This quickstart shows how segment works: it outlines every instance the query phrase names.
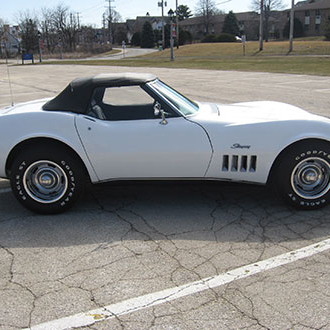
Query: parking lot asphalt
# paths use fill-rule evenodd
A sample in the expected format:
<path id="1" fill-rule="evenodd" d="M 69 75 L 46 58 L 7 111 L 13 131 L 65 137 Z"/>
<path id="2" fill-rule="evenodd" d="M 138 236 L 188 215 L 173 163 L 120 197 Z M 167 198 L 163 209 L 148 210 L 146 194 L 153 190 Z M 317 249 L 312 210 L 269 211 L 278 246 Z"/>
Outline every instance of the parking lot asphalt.
<path id="1" fill-rule="evenodd" d="M 264 187 L 212 182 L 119 182 L 91 187 L 82 200 L 66 213 L 54 216 L 35 215 L 21 207 L 10 192 L 8 181 L 0 179 L 0 330 L 28 328 L 37 329 L 63 329 L 71 327 L 100 329 L 330 329 L 330 251 L 327 246 L 330 235 L 330 206 L 318 211 L 299 211 L 289 208 Z M 317 114 L 330 116 L 330 77 L 196 70 L 76 66 L 38 66 L 27 65 L 9 67 L 14 103 L 54 96 L 74 78 L 102 72 L 122 72 L 129 71 L 153 73 L 191 98 L 222 103 L 261 100 L 273 100 L 291 103 Z M 0 106 L 8 106 L 11 102 L 6 65 L 0 65 Z M 228 281 L 223 280 L 231 274 L 241 274 Z M 209 286 L 210 278 L 218 281 L 216 286 Z M 286 263 L 280 264 L 282 254 L 286 255 Z M 305 252 L 296 251 L 309 246 Z"/>

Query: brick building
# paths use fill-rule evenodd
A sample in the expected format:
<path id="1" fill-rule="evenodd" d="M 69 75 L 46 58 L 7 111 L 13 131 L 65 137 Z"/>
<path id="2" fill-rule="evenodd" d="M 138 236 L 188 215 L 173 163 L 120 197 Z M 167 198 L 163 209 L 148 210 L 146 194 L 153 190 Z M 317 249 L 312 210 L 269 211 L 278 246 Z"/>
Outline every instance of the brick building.
<path id="1" fill-rule="evenodd" d="M 304 36 L 315 36 L 324 35 L 324 28 L 327 20 L 330 15 L 330 0 L 310 0 L 306 1 L 300 1 L 295 6 L 295 17 L 298 18 L 304 27 Z M 244 12 L 235 14 L 239 22 L 241 34 L 245 34 L 248 40 L 257 40 L 259 35 L 259 23 L 260 17 L 258 13 L 254 12 Z M 290 9 L 282 11 L 274 11 L 272 12 L 268 22 L 268 34 L 270 39 L 282 39 L 284 27 L 290 16 Z M 204 38 L 206 31 L 203 17 L 193 17 L 184 21 L 180 22 L 180 26 L 185 30 L 189 31 L 192 35 L 194 40 L 200 40 Z M 209 27 L 209 34 L 221 34 L 224 22 L 225 14 L 211 16 Z"/>
<path id="2" fill-rule="evenodd" d="M 304 27 L 304 36 L 320 36 L 324 35 L 324 31 L 325 25 L 327 20 L 330 15 L 330 0 L 320 0 L 316 1 L 302 1 L 297 3 L 295 7 L 295 17 L 298 18 Z M 287 15 L 289 15 L 289 10 L 287 10 Z"/>
<path id="3" fill-rule="evenodd" d="M 298 2 L 295 6 L 295 17 L 298 18 L 304 27 L 305 36 L 316 36 L 324 34 L 324 27 L 330 13 L 330 0 L 308 0 Z M 120 40 L 123 40 L 125 35 L 128 42 L 130 42 L 132 37 L 135 32 L 142 31 L 143 25 L 146 21 L 150 22 L 154 30 L 161 31 L 162 21 L 162 16 L 139 16 L 134 19 L 129 19 L 124 22 L 113 24 L 114 42 L 121 44 Z M 248 40 L 257 40 L 259 37 L 259 27 L 260 17 L 258 13 L 254 11 L 235 13 L 239 23 L 240 31 L 241 35 L 245 34 Z M 270 39 L 282 39 L 284 28 L 290 16 L 290 9 L 280 11 L 272 11 L 271 15 L 268 22 L 268 35 Z M 179 23 L 181 28 L 191 33 L 194 41 L 200 41 L 205 37 L 206 29 L 204 22 L 203 17 L 192 17 Z M 221 34 L 225 18 L 225 14 L 214 15 L 210 19 L 208 33 L 217 35 Z M 108 32 L 106 28 L 105 30 L 100 31 L 98 41 L 108 40 Z M 170 19 L 168 16 L 164 16 L 164 24 L 169 23 Z"/>
<path id="4" fill-rule="evenodd" d="M 242 13 L 235 13 L 238 20 L 241 33 L 247 35 L 248 40 L 253 40 L 258 38 L 259 24 L 259 15 L 255 12 L 244 12 Z M 193 17 L 186 20 L 180 22 L 180 27 L 185 30 L 190 32 L 192 34 L 193 40 L 199 40 L 203 39 L 206 33 L 206 30 L 204 22 L 203 17 Z M 209 25 L 209 34 L 221 34 L 224 23 L 225 18 L 225 14 L 221 14 L 219 15 L 215 15 L 210 18 Z"/>

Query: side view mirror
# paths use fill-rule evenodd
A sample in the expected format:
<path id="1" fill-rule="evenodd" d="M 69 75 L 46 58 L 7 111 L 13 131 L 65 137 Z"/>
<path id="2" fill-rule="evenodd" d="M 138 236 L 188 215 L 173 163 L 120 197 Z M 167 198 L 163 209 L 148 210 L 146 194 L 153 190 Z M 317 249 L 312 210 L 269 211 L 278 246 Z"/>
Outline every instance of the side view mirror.
<path id="1" fill-rule="evenodd" d="M 160 123 L 160 124 L 165 125 L 169 124 L 168 123 L 168 121 L 166 119 L 164 110 L 161 108 L 161 104 L 158 102 L 156 102 L 154 106 L 154 113 L 155 117 L 158 117 L 160 114 L 162 119 Z"/>
<path id="2" fill-rule="evenodd" d="M 154 113 L 155 117 L 158 117 L 160 114 L 161 106 L 159 102 L 156 102 L 154 105 Z"/>

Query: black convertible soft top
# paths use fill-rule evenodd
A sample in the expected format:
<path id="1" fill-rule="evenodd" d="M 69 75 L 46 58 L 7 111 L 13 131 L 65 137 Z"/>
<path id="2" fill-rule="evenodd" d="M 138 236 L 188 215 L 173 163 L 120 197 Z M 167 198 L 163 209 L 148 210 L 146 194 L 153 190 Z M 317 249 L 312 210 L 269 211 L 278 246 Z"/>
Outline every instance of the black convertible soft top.
<path id="1" fill-rule="evenodd" d="M 149 74 L 129 73 L 121 74 L 102 74 L 73 80 L 61 93 L 43 105 L 43 110 L 60 111 L 68 111 L 78 113 L 86 113 L 94 89 L 98 87 L 114 87 L 138 85 L 142 85 L 157 78 L 156 76 Z"/>

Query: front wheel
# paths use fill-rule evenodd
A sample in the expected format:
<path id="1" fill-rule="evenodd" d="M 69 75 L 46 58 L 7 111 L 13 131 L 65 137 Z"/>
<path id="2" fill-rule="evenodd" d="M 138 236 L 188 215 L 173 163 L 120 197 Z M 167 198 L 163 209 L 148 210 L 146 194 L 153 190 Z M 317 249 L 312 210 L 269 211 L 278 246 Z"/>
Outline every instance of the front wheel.
<path id="1" fill-rule="evenodd" d="M 316 142 L 305 142 L 291 148 L 281 158 L 276 174 L 279 191 L 283 198 L 292 205 L 298 208 L 313 210 L 324 206 L 330 202 L 330 145 L 324 141 Z"/>
<path id="2" fill-rule="evenodd" d="M 22 205 L 35 212 L 45 214 L 53 214 L 63 212 L 72 206 L 84 190 L 86 178 L 81 163 L 76 157 L 66 150 L 61 148 L 56 147 L 50 148 L 42 147 L 37 149 L 30 148 L 19 154 L 14 161 L 11 170 L 11 176 L 10 180 L 12 189 L 15 196 Z"/>

